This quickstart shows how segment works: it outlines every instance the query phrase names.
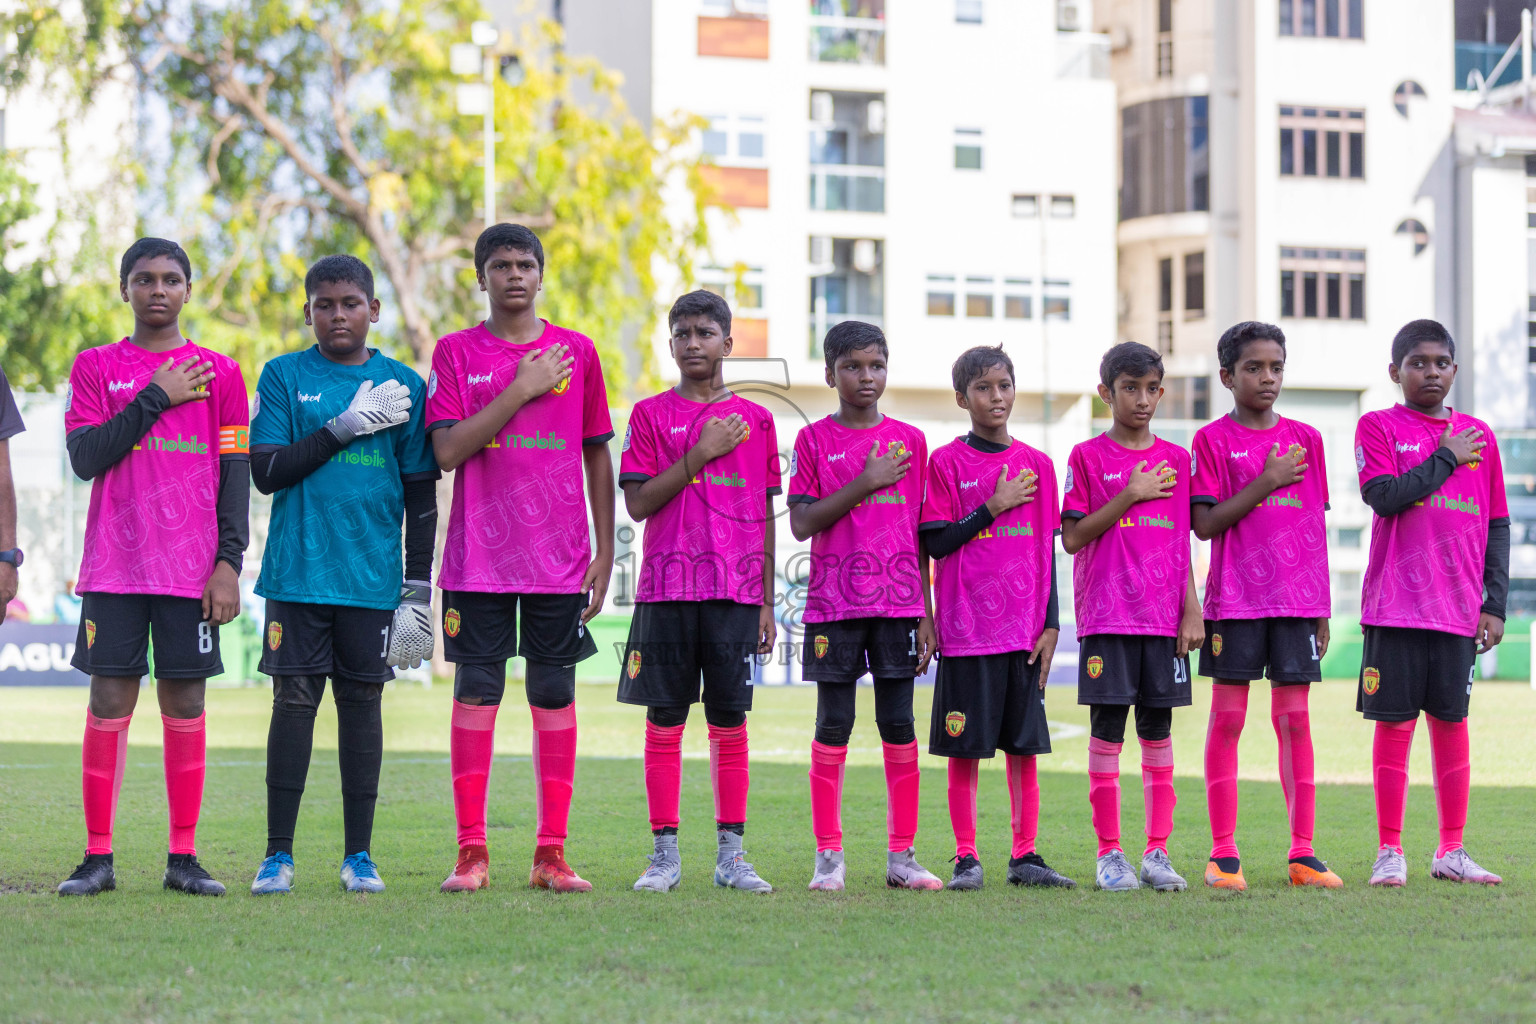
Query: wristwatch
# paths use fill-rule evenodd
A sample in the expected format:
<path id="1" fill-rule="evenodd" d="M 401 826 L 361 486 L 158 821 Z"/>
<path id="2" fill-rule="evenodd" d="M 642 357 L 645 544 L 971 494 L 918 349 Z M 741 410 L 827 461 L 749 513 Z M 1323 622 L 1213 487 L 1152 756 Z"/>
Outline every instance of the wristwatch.
<path id="1" fill-rule="evenodd" d="M 18 548 L 14 548 L 9 550 L 0 550 L 0 562 L 9 563 L 18 568 L 23 564 L 24 558 L 22 550 Z"/>

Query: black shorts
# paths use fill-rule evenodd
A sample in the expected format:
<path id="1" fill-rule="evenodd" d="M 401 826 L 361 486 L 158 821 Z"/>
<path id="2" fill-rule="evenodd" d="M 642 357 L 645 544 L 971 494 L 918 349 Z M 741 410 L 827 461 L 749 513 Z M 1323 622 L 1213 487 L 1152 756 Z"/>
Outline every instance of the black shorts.
<path id="1" fill-rule="evenodd" d="M 1367 720 L 1395 722 L 1416 720 L 1421 711 L 1446 722 L 1458 722 L 1467 718 L 1475 668 L 1475 639 L 1435 630 L 1373 626 L 1364 626 L 1364 646 L 1360 679 L 1357 694 L 1357 708 Z"/>
<path id="2" fill-rule="evenodd" d="M 589 603 L 586 594 L 500 593 L 444 590 L 442 594 L 444 659 L 454 664 L 485 664 L 503 662 L 515 656 L 558 666 L 571 666 L 597 653 L 596 643 L 580 617 Z"/>
<path id="3" fill-rule="evenodd" d="M 760 606 L 721 600 L 636 603 L 622 663 L 617 698 L 620 702 L 651 707 L 685 707 L 701 700 L 707 705 L 720 710 L 751 710 L 753 696 L 751 681 L 759 633 Z"/>
<path id="4" fill-rule="evenodd" d="M 1097 634 L 1081 638 L 1079 661 L 1078 703 L 1084 705 L 1136 705 L 1152 708 L 1188 707 L 1192 702 L 1189 658 L 1175 658 L 1176 641 L 1175 637 L 1108 634 Z"/>
<path id="5" fill-rule="evenodd" d="M 826 682 L 855 682 L 867 672 L 877 679 L 907 679 L 916 677 L 918 659 L 916 633 L 918 618 L 861 617 L 804 625 L 805 637 L 802 643 L 802 678 L 809 681 Z"/>
<path id="6" fill-rule="evenodd" d="M 343 606 L 268 600 L 259 671 L 272 677 L 317 676 L 343 677 L 363 682 L 382 683 L 395 677 L 387 662 L 389 634 L 393 621 L 394 611 Z"/>
<path id="7" fill-rule="evenodd" d="M 1206 639 L 1200 650 L 1199 671 L 1201 675 L 1223 681 L 1246 682 L 1268 677 L 1274 685 L 1294 685 L 1321 682 L 1321 660 L 1317 651 L 1316 618 L 1286 617 L 1270 617 L 1255 619 L 1205 620 Z"/>
<path id="8" fill-rule="evenodd" d="M 200 598 L 158 595 L 91 592 L 83 594 L 75 652 L 70 664 L 84 673 L 109 677 L 139 678 L 149 673 L 149 643 L 152 635 L 156 679 L 203 679 L 223 673 L 219 644 L 219 627 L 203 617 Z"/>
<path id="9" fill-rule="evenodd" d="M 932 706 L 929 753 L 937 756 L 967 758 L 992 758 L 999 748 L 1008 754 L 1024 756 L 1050 753 L 1051 748 L 1042 688 L 1039 684 L 1040 663 L 1029 664 L 1030 651 L 973 656 L 939 656 Z"/>

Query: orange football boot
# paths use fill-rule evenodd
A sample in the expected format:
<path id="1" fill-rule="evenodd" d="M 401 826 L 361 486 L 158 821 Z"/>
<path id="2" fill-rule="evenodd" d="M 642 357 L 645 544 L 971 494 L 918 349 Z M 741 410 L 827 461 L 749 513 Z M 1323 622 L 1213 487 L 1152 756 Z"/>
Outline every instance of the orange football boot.
<path id="1" fill-rule="evenodd" d="M 488 848 L 484 845 L 461 846 L 456 866 L 441 886 L 441 892 L 472 892 L 489 886 L 488 865 Z"/>
<path id="2" fill-rule="evenodd" d="M 592 884 L 579 877 L 564 859 L 562 845 L 541 845 L 536 848 L 533 865 L 530 873 L 529 884 L 530 888 L 542 888 L 557 892 L 586 892 L 592 889 Z"/>
<path id="3" fill-rule="evenodd" d="M 1224 871 L 1215 859 L 1211 859 L 1207 865 L 1204 876 L 1205 884 L 1211 888 L 1234 891 L 1246 891 L 1247 885 L 1240 864 L 1231 872 Z"/>
<path id="4" fill-rule="evenodd" d="M 1308 886 L 1331 889 L 1343 888 L 1343 882 L 1340 876 L 1325 867 L 1320 871 L 1305 863 L 1293 860 L 1289 865 L 1289 880 L 1291 885 L 1299 887 Z"/>

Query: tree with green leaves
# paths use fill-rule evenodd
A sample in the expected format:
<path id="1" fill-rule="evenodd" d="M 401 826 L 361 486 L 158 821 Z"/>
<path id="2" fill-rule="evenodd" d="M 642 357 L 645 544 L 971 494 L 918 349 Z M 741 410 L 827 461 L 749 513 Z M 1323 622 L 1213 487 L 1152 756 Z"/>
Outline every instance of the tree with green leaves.
<path id="1" fill-rule="evenodd" d="M 482 137 L 479 120 L 458 115 L 448 51 L 486 14 L 476 0 L 145 0 L 121 8 L 107 0 L 83 0 L 80 20 L 45 14 L 12 29 L 27 37 L 7 72 L 13 76 L 70 51 L 58 38 L 72 32 L 93 65 L 69 72 L 85 98 L 120 56 L 137 70 L 151 114 L 166 112 L 167 145 L 141 144 L 144 229 L 180 239 L 195 259 L 194 302 L 188 307 L 187 332 L 236 355 L 250 373 L 268 356 L 309 343 L 300 318 L 304 266 L 326 252 L 351 252 L 370 262 L 380 277 L 391 314 L 378 333 L 418 365 L 427 362 L 435 338 L 483 312 L 469 257 L 480 223 Z M 628 384 L 620 336 L 649 337 L 657 315 L 654 268 L 671 264 L 690 280 L 695 254 L 707 245 L 698 157 L 685 155 L 690 120 L 656 125 L 650 133 L 624 109 L 615 77 L 593 60 L 565 56 L 558 24 L 525 19 L 510 36 L 527 74 L 519 86 L 495 82 L 497 209 L 501 216 L 539 231 L 547 252 L 545 315 L 595 338 L 616 395 Z M 667 182 L 682 182 L 692 202 L 686 224 L 674 224 L 662 196 Z"/>

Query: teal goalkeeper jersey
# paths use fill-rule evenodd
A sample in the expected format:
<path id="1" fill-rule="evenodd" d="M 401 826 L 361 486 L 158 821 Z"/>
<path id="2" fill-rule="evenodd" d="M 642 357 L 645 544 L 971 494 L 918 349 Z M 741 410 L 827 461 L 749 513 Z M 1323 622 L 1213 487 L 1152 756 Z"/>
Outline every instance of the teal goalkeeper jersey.
<path id="1" fill-rule="evenodd" d="M 262 370 L 251 420 L 250 446 L 284 447 L 310 435 L 349 406 L 362 381 L 398 380 L 410 390 L 410 419 L 403 425 L 359 437 L 298 483 L 274 493 L 268 534 L 256 593 L 272 600 L 383 609 L 396 609 L 402 580 L 402 535 L 405 479 L 436 477 L 437 467 L 423 423 L 426 394 L 422 378 L 412 369 L 375 351 L 361 367 L 332 363 L 314 347 L 270 360 Z"/>

